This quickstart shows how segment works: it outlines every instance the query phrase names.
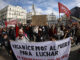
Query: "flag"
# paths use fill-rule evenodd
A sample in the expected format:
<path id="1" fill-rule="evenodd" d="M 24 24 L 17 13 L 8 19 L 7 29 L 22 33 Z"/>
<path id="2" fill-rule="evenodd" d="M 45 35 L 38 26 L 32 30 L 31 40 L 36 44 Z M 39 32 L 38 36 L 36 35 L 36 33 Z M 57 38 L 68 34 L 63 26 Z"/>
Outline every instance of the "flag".
<path id="1" fill-rule="evenodd" d="M 5 27 L 7 27 L 7 21 L 5 21 Z"/>
<path id="2" fill-rule="evenodd" d="M 19 28 L 16 23 L 16 37 L 18 37 L 18 34 Z"/>
<path id="3" fill-rule="evenodd" d="M 59 13 L 65 13 L 66 16 L 69 17 L 71 13 L 71 12 L 66 6 L 59 2 L 58 1 Z"/>

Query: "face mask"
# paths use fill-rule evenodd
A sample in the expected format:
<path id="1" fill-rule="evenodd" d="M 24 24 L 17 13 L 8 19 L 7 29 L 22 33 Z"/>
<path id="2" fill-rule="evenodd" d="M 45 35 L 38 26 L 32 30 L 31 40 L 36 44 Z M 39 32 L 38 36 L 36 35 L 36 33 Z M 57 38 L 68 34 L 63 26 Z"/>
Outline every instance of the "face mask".
<path id="1" fill-rule="evenodd" d="M 23 35 L 24 34 L 19 34 L 19 37 L 22 37 Z"/>

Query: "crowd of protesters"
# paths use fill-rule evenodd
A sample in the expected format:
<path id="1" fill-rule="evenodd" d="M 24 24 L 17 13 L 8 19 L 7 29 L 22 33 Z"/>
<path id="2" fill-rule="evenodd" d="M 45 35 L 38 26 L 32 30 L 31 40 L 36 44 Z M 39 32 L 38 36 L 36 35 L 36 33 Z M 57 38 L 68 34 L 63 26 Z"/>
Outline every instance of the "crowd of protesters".
<path id="1" fill-rule="evenodd" d="M 12 51 L 10 45 L 10 41 L 25 42 L 39 42 L 50 41 L 54 41 L 62 39 L 69 37 L 73 37 L 73 42 L 71 43 L 75 43 L 75 46 L 76 44 L 77 46 L 80 41 L 80 24 L 79 23 L 77 24 L 68 24 L 66 25 L 62 24 L 60 25 L 56 24 L 49 26 L 48 25 L 42 26 L 38 26 L 26 25 L 22 25 L 22 24 L 15 27 L 6 27 L 0 28 L 0 43 L 1 47 L 4 46 L 9 54 L 13 53 L 10 51 Z M 14 54 L 12 54 L 12 55 L 15 59 Z"/>

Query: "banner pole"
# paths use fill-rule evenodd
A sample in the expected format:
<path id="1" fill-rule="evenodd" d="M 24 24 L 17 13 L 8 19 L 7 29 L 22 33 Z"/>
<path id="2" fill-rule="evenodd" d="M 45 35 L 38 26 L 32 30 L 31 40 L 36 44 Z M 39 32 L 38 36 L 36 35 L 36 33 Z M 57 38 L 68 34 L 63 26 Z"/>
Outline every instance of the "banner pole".
<path id="1" fill-rule="evenodd" d="M 58 23 L 60 27 L 60 11 L 59 13 L 59 22 Z"/>
<path id="2" fill-rule="evenodd" d="M 59 14 L 59 22 L 60 20 L 60 12 Z"/>

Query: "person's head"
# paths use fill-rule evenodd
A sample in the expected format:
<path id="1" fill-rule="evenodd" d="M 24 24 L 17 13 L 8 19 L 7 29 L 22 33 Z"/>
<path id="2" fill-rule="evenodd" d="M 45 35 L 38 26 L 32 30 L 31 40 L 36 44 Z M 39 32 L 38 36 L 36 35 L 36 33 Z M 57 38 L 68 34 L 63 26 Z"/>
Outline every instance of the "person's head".
<path id="1" fill-rule="evenodd" d="M 19 37 L 21 37 L 23 36 L 23 29 L 19 29 L 19 33 L 18 31 Z"/>
<path id="2" fill-rule="evenodd" d="M 51 36 L 49 39 L 51 40 L 49 41 L 56 41 L 56 38 L 55 38 Z"/>
<path id="3" fill-rule="evenodd" d="M 70 32 L 68 31 L 70 30 L 66 29 L 66 33 Z"/>
<path id="4" fill-rule="evenodd" d="M 8 37 L 7 33 L 4 33 L 3 36 L 4 39 L 7 39 Z"/>
<path id="5" fill-rule="evenodd" d="M 3 28 L 3 31 L 6 31 L 6 28 Z"/>
<path id="6" fill-rule="evenodd" d="M 14 28 L 15 27 L 11 27 L 12 31 Z"/>
<path id="7" fill-rule="evenodd" d="M 80 30 L 80 27 L 77 28 Z"/>

